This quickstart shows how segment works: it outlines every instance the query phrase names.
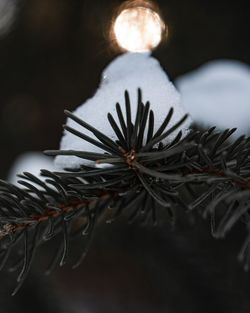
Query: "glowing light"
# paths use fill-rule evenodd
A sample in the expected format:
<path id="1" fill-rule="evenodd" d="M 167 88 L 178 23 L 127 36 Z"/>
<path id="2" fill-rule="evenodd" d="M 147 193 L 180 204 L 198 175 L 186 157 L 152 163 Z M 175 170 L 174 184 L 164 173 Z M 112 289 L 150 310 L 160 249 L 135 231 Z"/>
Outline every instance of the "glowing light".
<path id="1" fill-rule="evenodd" d="M 163 33 L 165 29 L 165 25 L 159 15 L 159 14 L 154 11 L 150 8 L 139 6 L 124 9 L 118 16 L 115 21 L 113 27 L 114 34 L 117 42 L 120 47 L 128 51 L 133 52 L 144 52 L 149 51 L 155 48 L 161 42 Z"/>

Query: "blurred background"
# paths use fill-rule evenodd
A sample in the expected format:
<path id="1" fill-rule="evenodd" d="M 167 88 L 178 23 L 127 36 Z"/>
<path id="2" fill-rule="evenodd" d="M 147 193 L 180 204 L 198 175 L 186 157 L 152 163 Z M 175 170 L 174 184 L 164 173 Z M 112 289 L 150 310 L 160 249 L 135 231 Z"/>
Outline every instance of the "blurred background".
<path id="1" fill-rule="evenodd" d="M 94 241 L 94 247 L 80 271 L 76 272 L 67 269 L 54 276 L 51 281 L 41 276 L 39 271 L 35 270 L 14 301 L 9 295 L 15 284 L 14 279 L 10 280 L 3 275 L 1 281 L 6 282 L 6 290 L 0 289 L 0 312 L 86 312 L 193 312 L 201 313 L 208 312 L 250 312 L 250 306 L 248 302 L 249 276 L 242 270 L 235 257 L 238 247 L 232 238 L 226 242 L 215 242 L 210 238 L 208 226 L 202 222 L 200 228 L 174 234 L 170 232 L 143 230 L 138 233 L 133 227 L 112 229 L 100 229 L 100 236 L 105 238 L 100 241 Z M 111 19 L 117 8 L 123 1 L 113 0 L 98 1 L 88 0 L 0 0 L 0 178 L 6 178 L 15 159 L 24 152 L 58 148 L 62 132 L 61 126 L 65 119 L 62 111 L 66 108 L 72 110 L 93 95 L 98 85 L 103 68 L 120 52 L 114 49 L 108 34 Z M 234 59 L 250 64 L 250 48 L 249 33 L 250 25 L 249 12 L 246 1 L 210 0 L 164 0 L 156 1 L 169 28 L 169 40 L 157 48 L 154 53 L 172 79 L 192 70 L 208 61 L 221 58 Z M 116 233 L 117 241 L 113 241 Z"/>
<path id="2" fill-rule="evenodd" d="M 102 70 L 120 51 L 115 50 L 108 36 L 110 22 L 114 12 L 123 1 L 113 0 L 99 1 L 81 0 L 0 0 L 0 147 L 1 151 L 0 162 L 0 177 L 5 178 L 12 163 L 19 154 L 28 151 L 41 151 L 48 148 L 53 149 L 58 147 L 62 132 L 61 126 L 65 119 L 63 113 L 64 108 L 72 110 L 91 96 L 97 88 Z M 210 60 L 222 58 L 236 59 L 250 64 L 250 51 L 249 34 L 250 22 L 245 1 L 236 1 L 166 0 L 156 1 L 169 28 L 169 35 L 168 40 L 154 51 L 161 64 L 167 69 L 169 76 L 173 79 L 180 75 L 190 71 Z"/>

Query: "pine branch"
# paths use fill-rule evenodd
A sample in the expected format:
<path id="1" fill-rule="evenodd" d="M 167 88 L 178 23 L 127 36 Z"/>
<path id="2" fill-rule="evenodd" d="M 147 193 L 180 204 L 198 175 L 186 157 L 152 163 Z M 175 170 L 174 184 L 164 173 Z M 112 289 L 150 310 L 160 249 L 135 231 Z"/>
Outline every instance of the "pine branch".
<path id="1" fill-rule="evenodd" d="M 76 136 L 102 149 L 103 153 L 70 150 L 62 151 L 45 151 L 49 155 L 73 156 L 93 162 L 93 167 L 81 166 L 75 171 L 58 172 L 40 171 L 46 178 L 45 182 L 27 172 L 20 175 L 20 188 L 0 180 L 0 252 L 1 258 L 0 269 L 4 267 L 18 245 L 23 244 L 22 255 L 14 267 L 20 270 L 17 287 L 14 294 L 19 290 L 27 275 L 38 247 L 61 234 L 62 242 L 48 272 L 57 264 L 65 264 L 71 242 L 79 237 L 83 237 L 85 249 L 76 263 L 77 267 L 82 261 L 90 244 L 95 225 L 104 217 L 107 222 L 113 222 L 122 215 L 127 217 L 130 223 L 137 221 L 156 225 L 163 212 L 172 223 L 176 218 L 177 212 L 181 210 L 183 214 L 195 212 L 211 219 L 213 235 L 217 238 L 223 238 L 239 221 L 243 221 L 249 230 L 250 220 L 249 214 L 250 204 L 250 139 L 243 136 L 233 142 L 229 140 L 235 129 L 216 132 L 215 127 L 203 132 L 192 130 L 184 137 L 180 130 L 173 141 L 169 141 L 168 137 L 178 130 L 188 117 L 185 116 L 173 126 L 168 127 L 174 112 L 172 108 L 160 127 L 155 130 L 153 113 L 148 102 L 144 105 L 142 101 L 141 90 L 138 94 L 137 112 L 134 121 L 132 119 L 129 94 L 125 91 L 125 103 L 126 111 L 124 115 L 119 104 L 116 105 L 118 124 L 112 115 L 108 114 L 107 118 L 117 137 L 114 141 L 70 112 L 65 111 L 66 115 L 82 127 L 82 132 L 67 126 L 63 127 Z M 244 262 L 246 270 L 250 257 L 250 233 L 240 253 L 240 260 Z M 105 168 L 94 168 L 94 163 L 110 165 Z M 92 133 L 95 138 L 85 135 L 84 128 Z"/>

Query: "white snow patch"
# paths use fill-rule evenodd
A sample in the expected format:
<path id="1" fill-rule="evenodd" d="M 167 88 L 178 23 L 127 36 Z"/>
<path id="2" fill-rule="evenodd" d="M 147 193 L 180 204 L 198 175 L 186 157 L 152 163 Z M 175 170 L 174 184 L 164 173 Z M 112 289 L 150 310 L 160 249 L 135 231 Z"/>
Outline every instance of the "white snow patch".
<path id="1" fill-rule="evenodd" d="M 170 127 L 182 118 L 185 113 L 183 108 L 180 103 L 180 96 L 157 60 L 149 55 L 151 53 L 126 53 L 117 58 L 104 70 L 101 83 L 99 88 L 93 97 L 77 108 L 73 113 L 102 132 L 112 139 L 117 140 L 116 136 L 108 122 L 106 113 L 110 112 L 114 117 L 118 121 L 115 109 L 116 102 L 119 102 L 125 114 L 124 90 L 128 90 L 132 106 L 132 118 L 135 118 L 137 106 L 137 92 L 138 88 L 142 88 L 143 102 L 150 101 L 151 107 L 155 114 L 155 130 L 160 126 L 168 113 L 170 108 L 174 107 L 174 115 L 168 127 Z M 66 132 L 62 139 L 60 148 L 63 150 L 76 150 L 96 152 L 103 152 L 101 149 L 71 134 Z M 89 164 L 90 162 L 76 157 L 68 156 L 60 156 L 56 158 L 56 166 L 63 168 L 75 168 L 82 164 Z M 68 125 L 83 132 L 89 136 L 94 137 L 91 133 L 81 127 L 71 120 L 66 120 Z M 181 127 L 185 134 L 190 124 L 191 120 L 189 120 Z M 171 140 L 176 136 L 177 131 L 166 139 Z"/>
<path id="2" fill-rule="evenodd" d="M 13 184 L 18 185 L 17 181 L 21 179 L 16 176 L 18 174 L 22 174 L 23 172 L 27 172 L 31 173 L 39 178 L 43 180 L 46 179 L 41 176 L 40 175 L 40 170 L 42 169 L 46 169 L 51 171 L 55 171 L 55 168 L 53 160 L 51 157 L 46 156 L 39 152 L 28 152 L 19 156 L 15 161 L 9 173 L 8 177 L 8 181 Z"/>
<path id="3" fill-rule="evenodd" d="M 243 63 L 237 61 L 223 60 L 218 60 L 207 63 L 193 72 L 186 74 L 176 80 L 176 85 L 180 92 L 182 97 L 182 102 L 188 112 L 190 113 L 193 120 L 206 126 L 216 126 L 220 129 L 232 128 L 237 127 L 236 135 L 246 134 L 250 135 L 250 67 Z"/>

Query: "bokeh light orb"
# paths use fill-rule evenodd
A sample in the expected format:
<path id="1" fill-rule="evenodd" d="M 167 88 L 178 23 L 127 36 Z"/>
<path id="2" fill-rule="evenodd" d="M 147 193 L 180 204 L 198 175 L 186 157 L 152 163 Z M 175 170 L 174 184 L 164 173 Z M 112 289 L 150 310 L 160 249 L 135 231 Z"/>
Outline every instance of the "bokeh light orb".
<path id="1" fill-rule="evenodd" d="M 113 30 L 117 44 L 123 49 L 127 51 L 134 52 L 145 52 L 153 50 L 154 48 L 158 46 L 162 39 L 163 34 L 166 28 L 164 23 L 160 16 L 157 12 L 152 9 L 148 7 L 138 6 L 132 6 L 134 7 L 123 9 L 114 21 Z"/>

